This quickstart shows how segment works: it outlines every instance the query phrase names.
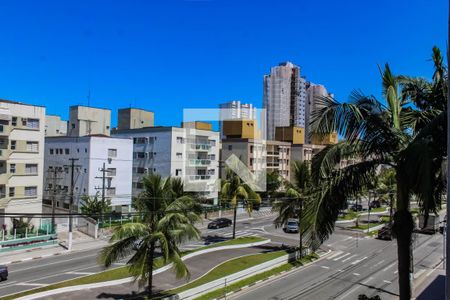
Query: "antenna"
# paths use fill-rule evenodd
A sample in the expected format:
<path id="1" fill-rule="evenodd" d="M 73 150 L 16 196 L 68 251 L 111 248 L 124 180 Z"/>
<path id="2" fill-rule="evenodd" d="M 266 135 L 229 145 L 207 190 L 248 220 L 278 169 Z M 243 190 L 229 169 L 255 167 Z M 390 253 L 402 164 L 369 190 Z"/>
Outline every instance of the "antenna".
<path id="1" fill-rule="evenodd" d="M 90 106 L 91 94 L 91 90 L 89 86 L 87 98 L 88 104 L 88 106 Z"/>

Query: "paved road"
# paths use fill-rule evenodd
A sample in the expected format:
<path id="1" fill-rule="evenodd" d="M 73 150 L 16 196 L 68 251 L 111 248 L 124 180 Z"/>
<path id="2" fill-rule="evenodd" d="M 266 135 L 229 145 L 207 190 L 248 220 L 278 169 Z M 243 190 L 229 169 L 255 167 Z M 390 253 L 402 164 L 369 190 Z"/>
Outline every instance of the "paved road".
<path id="1" fill-rule="evenodd" d="M 359 294 L 365 294 L 369 296 L 378 295 L 383 299 L 396 299 L 398 294 L 398 285 L 396 241 L 381 241 L 374 239 L 357 239 L 353 236 L 343 237 L 344 231 L 333 236 L 333 240 L 327 244 L 336 250 L 325 259 L 268 282 L 264 282 L 231 297 L 229 299 L 249 300 L 258 299 L 282 300 L 295 299 L 357 299 Z M 442 236 L 438 234 L 433 236 L 418 235 L 415 243 L 414 258 L 416 284 L 424 279 L 438 265 L 442 258 Z"/>
<path id="2" fill-rule="evenodd" d="M 8 280 L 0 283 L 0 296 L 11 294 L 62 281 L 96 273 L 105 269 L 98 265 L 96 261 L 100 248 L 84 251 L 74 252 L 72 253 L 13 264 L 9 266 L 9 276 Z M 242 220 L 238 220 L 236 226 L 237 236 L 246 236 L 258 234 L 258 231 L 252 230 L 252 228 L 258 228 L 264 225 L 271 224 L 273 218 L 272 214 L 262 212 L 255 215 L 253 219 L 247 220 L 248 216 L 241 216 Z M 223 237 L 231 237 L 231 227 L 217 230 L 202 229 L 202 234 L 204 238 Z M 203 246 L 205 242 L 190 242 L 183 247 L 186 249 L 193 249 Z M 113 265 L 116 267 L 123 265 L 123 263 Z M 206 222 L 203 227 L 206 227 Z"/>

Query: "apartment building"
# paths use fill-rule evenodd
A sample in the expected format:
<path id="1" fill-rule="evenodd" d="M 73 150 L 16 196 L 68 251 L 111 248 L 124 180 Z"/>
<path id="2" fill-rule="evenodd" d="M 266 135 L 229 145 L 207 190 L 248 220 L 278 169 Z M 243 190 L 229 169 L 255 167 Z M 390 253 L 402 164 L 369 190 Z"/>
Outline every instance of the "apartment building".
<path id="1" fill-rule="evenodd" d="M 52 136 L 66 136 L 67 134 L 68 121 L 61 120 L 61 117 L 56 115 L 46 115 L 45 119 L 45 136 L 51 137 Z"/>
<path id="2" fill-rule="evenodd" d="M 6 213 L 42 213 L 43 171 L 44 162 L 43 160 L 45 125 L 45 107 L 37 106 L 6 100 L 0 100 L 0 225 L 6 224 L 7 228 L 11 228 L 12 222 L 11 218 L 3 216 Z M 39 218 L 28 218 L 37 227 L 39 223 Z"/>
<path id="3" fill-rule="evenodd" d="M 333 95 L 327 91 L 327 89 L 322 85 L 308 82 L 306 86 L 307 94 L 307 99 L 306 103 L 305 116 L 306 124 L 310 124 L 312 117 L 313 111 L 318 108 L 318 99 L 326 97 L 333 97 Z M 323 145 L 336 144 L 338 140 L 338 137 L 337 133 L 333 133 L 322 136 L 319 136 L 311 134 L 310 126 L 306 126 L 306 142 L 309 144 Z"/>
<path id="4" fill-rule="evenodd" d="M 117 212 L 126 212 L 130 210 L 132 189 L 133 143 L 132 139 L 111 137 L 103 135 L 93 135 L 78 137 L 46 137 L 45 142 L 45 170 L 48 174 L 44 181 L 44 203 L 52 205 L 52 192 L 55 188 L 59 196 L 56 200 L 56 207 L 68 209 L 70 201 L 71 171 L 71 159 L 75 159 L 74 164 L 74 205 L 75 209 L 83 205 L 82 196 L 88 196 L 101 195 L 104 186 L 106 198 L 110 200 L 113 210 Z M 105 166 L 105 185 L 103 185 L 103 166 Z M 51 175 L 57 170 L 56 176 Z"/>
<path id="5" fill-rule="evenodd" d="M 69 114 L 70 114 L 69 120 L 68 131 L 67 135 L 76 137 L 92 135 L 97 135 L 97 134 L 109 136 L 111 128 L 111 110 L 107 109 L 91 107 L 87 106 L 77 105 L 75 106 L 71 106 Z"/>
<path id="6" fill-rule="evenodd" d="M 234 100 L 220 104 L 219 105 L 220 110 L 219 115 L 221 121 L 219 123 L 219 130 L 221 133 L 221 138 L 224 138 L 223 129 L 223 120 L 255 120 L 257 116 L 256 115 L 257 109 L 250 103 L 242 103 L 238 100 Z"/>
<path id="7" fill-rule="evenodd" d="M 219 133 L 212 130 L 202 122 L 197 122 L 192 124 L 184 124 L 185 128 L 175 127 L 163 127 L 159 126 L 133 129 L 115 130 L 111 133 L 113 137 L 130 138 L 133 140 L 133 196 L 138 196 L 143 190 L 142 179 L 146 174 L 155 173 L 159 174 L 163 177 L 169 176 L 182 178 L 185 185 L 185 189 L 189 188 L 199 192 L 213 204 L 217 202 L 217 190 L 219 159 L 219 148 L 220 144 Z"/>
<path id="8" fill-rule="evenodd" d="M 134 129 L 148 127 L 154 127 L 154 112 L 136 108 L 124 108 L 118 110 L 118 130 L 130 129 Z"/>
<path id="9" fill-rule="evenodd" d="M 270 74 L 264 76 L 263 87 L 263 106 L 266 110 L 267 130 L 267 139 L 271 140 L 275 139 L 275 131 L 276 127 L 283 127 L 294 126 L 304 128 L 307 124 L 305 119 L 306 93 L 306 82 L 305 78 L 301 76 L 300 67 L 295 65 L 291 62 L 285 62 L 271 68 Z"/>

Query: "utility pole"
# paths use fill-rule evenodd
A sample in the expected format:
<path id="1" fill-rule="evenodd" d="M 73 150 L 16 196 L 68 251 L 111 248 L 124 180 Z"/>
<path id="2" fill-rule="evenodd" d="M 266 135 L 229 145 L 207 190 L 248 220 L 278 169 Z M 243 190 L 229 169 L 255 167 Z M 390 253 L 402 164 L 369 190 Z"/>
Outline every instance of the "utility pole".
<path id="1" fill-rule="evenodd" d="M 100 188 L 95 188 L 97 189 L 101 189 L 101 194 L 102 208 L 106 207 L 105 206 L 106 200 L 106 193 L 105 195 L 106 190 L 110 188 L 109 185 L 107 188 L 106 183 L 106 175 L 108 172 L 105 162 L 104 161 L 103 166 L 101 169 L 98 170 L 102 172 L 102 176 L 100 177 L 95 177 L 102 179 L 102 187 Z M 103 221 L 103 211 L 101 214 L 101 218 Z"/>
<path id="2" fill-rule="evenodd" d="M 58 190 L 57 185 L 57 181 L 63 178 L 59 177 L 58 178 L 58 173 L 62 172 L 60 167 L 54 167 L 52 171 L 49 167 L 48 172 L 53 175 L 52 176 L 51 181 L 52 179 L 52 189 L 48 191 L 51 191 L 52 207 L 52 231 L 54 231 L 56 227 L 55 217 L 56 201 Z"/>
<path id="3" fill-rule="evenodd" d="M 70 168 L 71 166 L 71 175 L 70 194 L 69 213 L 69 229 L 68 246 L 68 250 L 71 251 L 72 247 L 72 241 L 73 223 L 72 212 L 74 200 L 74 177 L 75 161 L 80 160 L 77 158 L 70 158 L 71 163 Z"/>

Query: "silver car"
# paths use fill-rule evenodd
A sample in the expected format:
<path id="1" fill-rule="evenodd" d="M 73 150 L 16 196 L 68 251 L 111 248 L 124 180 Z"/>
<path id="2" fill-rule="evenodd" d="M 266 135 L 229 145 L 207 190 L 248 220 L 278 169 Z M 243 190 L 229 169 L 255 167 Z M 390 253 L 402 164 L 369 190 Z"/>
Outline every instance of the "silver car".
<path id="1" fill-rule="evenodd" d="M 294 219 L 290 219 L 284 224 L 283 229 L 283 231 L 287 233 L 292 233 L 290 232 L 298 233 L 299 230 L 298 221 Z"/>

